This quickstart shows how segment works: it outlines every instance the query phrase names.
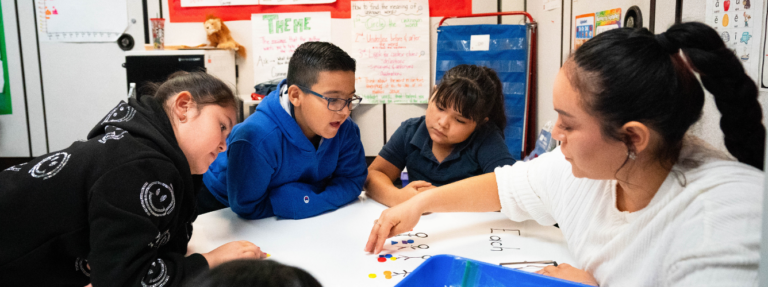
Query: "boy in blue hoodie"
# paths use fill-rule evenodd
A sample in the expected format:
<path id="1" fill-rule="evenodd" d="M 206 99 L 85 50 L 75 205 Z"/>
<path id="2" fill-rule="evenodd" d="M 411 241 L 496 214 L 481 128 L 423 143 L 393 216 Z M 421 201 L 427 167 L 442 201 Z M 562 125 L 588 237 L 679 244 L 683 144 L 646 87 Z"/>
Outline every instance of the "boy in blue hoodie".
<path id="1" fill-rule="evenodd" d="M 340 207 L 356 199 L 361 192 L 367 175 L 366 164 L 358 126 L 348 118 L 351 111 L 359 105 L 362 99 L 355 95 L 355 62 L 348 54 L 335 45 L 324 42 L 306 42 L 296 49 L 289 63 L 287 78 L 279 83 L 278 89 L 266 96 L 255 112 L 242 123 L 235 126 L 227 141 L 227 153 L 220 153 L 203 177 L 204 186 L 198 195 L 198 214 L 230 206 L 241 218 L 256 219 L 273 216 L 296 219 L 311 217 Z"/>

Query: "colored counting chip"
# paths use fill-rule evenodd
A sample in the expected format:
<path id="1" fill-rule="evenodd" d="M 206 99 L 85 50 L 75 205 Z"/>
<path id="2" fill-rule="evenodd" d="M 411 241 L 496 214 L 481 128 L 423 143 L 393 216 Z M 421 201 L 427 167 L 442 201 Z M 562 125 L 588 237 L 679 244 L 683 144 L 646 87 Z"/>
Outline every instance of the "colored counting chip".
<path id="1" fill-rule="evenodd" d="M 387 279 L 391 279 L 392 277 L 391 271 L 384 271 L 385 278 Z"/>
<path id="2" fill-rule="evenodd" d="M 271 257 L 271 255 L 267 253 L 266 256 L 267 258 Z"/>
<path id="3" fill-rule="evenodd" d="M 404 244 L 407 244 L 409 242 L 405 240 L 402 240 L 403 245 Z"/>
<path id="4" fill-rule="evenodd" d="M 414 240 L 410 239 L 409 241 L 408 239 L 408 243 L 412 243 L 410 244 L 414 243 Z"/>
<path id="5" fill-rule="evenodd" d="M 386 256 L 382 254 L 378 256 L 381 257 L 379 258 L 384 257 Z"/>
<path id="6" fill-rule="evenodd" d="M 390 260 L 395 261 L 396 259 L 396 257 L 391 257 Z"/>
<path id="7" fill-rule="evenodd" d="M 379 255 L 387 258 L 391 258 L 393 256 L 391 254 L 387 254 L 385 255 Z"/>
<path id="8" fill-rule="evenodd" d="M 399 242 L 395 241 L 391 241 L 392 246 L 393 245 L 395 245 Z"/>
<path id="9" fill-rule="evenodd" d="M 374 273 L 370 274 L 369 273 L 368 277 L 373 279 L 374 278 L 378 277 L 375 275 L 377 274 L 372 274 Z"/>
<path id="10" fill-rule="evenodd" d="M 383 257 L 379 257 L 378 260 L 378 262 L 385 262 L 386 260 L 387 259 Z"/>

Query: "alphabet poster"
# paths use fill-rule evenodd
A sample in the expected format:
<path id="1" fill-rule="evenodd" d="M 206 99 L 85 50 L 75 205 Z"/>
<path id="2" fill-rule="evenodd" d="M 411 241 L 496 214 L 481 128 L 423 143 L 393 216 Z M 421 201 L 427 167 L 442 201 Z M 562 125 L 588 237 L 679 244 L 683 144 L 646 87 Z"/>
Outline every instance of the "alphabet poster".
<path id="1" fill-rule="evenodd" d="M 256 84 L 280 78 L 286 78 L 289 60 L 298 46 L 305 42 L 312 41 L 319 41 L 330 42 L 331 19 L 330 12 L 313 12 L 309 13 L 293 13 L 251 14 L 253 44 L 254 78 Z"/>
<path id="2" fill-rule="evenodd" d="M 741 61 L 748 75 L 756 80 L 758 80 L 760 55 L 759 34 L 754 34 L 760 31 L 763 13 L 762 6 L 762 1 L 750 0 L 707 0 L 706 6 L 705 23 L 715 29 L 723 40 L 728 48 L 732 50 Z"/>
<path id="3" fill-rule="evenodd" d="M 351 1 L 352 24 L 352 49 L 350 55 L 357 60 L 356 83 L 357 95 L 363 98 L 363 103 L 373 104 L 382 103 L 428 103 L 430 87 L 429 3 L 425 0 L 416 0 L 412 1 Z"/>

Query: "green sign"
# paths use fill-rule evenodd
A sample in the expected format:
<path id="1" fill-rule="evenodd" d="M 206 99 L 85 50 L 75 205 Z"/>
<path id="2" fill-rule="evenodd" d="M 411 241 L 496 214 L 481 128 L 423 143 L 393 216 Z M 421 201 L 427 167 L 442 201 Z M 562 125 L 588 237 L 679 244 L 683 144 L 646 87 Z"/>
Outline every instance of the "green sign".
<path id="1" fill-rule="evenodd" d="M 5 41 L 4 34 L 4 27 L 2 15 L 2 9 L 0 6 L 0 59 L 2 76 L 3 80 L 0 92 L 0 114 L 12 114 L 11 98 L 9 80 L 7 58 L 7 54 Z"/>

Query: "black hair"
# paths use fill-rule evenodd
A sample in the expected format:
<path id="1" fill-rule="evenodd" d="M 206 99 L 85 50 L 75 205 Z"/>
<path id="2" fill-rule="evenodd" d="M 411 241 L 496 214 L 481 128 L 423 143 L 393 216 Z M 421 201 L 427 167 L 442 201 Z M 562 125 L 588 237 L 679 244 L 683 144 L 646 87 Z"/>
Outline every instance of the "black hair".
<path id="1" fill-rule="evenodd" d="M 489 122 L 493 123 L 503 132 L 507 124 L 507 119 L 505 113 L 505 107 L 501 81 L 495 71 L 487 67 L 462 64 L 452 68 L 445 73 L 437 86 L 433 98 L 438 107 L 442 108 L 451 107 L 463 116 L 476 122 L 479 126 L 485 123 L 486 116 Z"/>
<path id="2" fill-rule="evenodd" d="M 143 92 L 153 94 L 153 98 L 164 107 L 170 118 L 170 107 L 165 103 L 169 98 L 183 91 L 188 91 L 199 109 L 207 105 L 214 104 L 224 107 L 232 107 L 237 110 L 239 107 L 239 102 L 230 88 L 222 81 L 214 76 L 204 72 L 195 72 L 177 71 L 169 76 L 165 82 L 161 83 L 150 83 L 142 89 Z"/>
<path id="3" fill-rule="evenodd" d="M 356 67 L 355 60 L 348 55 L 345 51 L 333 44 L 325 42 L 305 42 L 298 47 L 293 54 L 289 62 L 287 76 L 287 83 L 291 85 L 297 85 L 310 88 L 317 83 L 319 73 L 323 71 L 350 71 L 355 72 Z"/>
<path id="4" fill-rule="evenodd" d="M 185 283 L 185 286 L 206 287 L 254 286 L 265 287 L 318 287 L 322 286 L 312 275 L 301 269 L 281 264 L 275 261 L 269 260 L 261 260 L 249 259 L 247 260 L 236 260 L 227 262 L 201 274 Z"/>
<path id="5" fill-rule="evenodd" d="M 720 125 L 728 151 L 741 162 L 762 169 L 764 158 L 765 128 L 762 123 L 762 112 L 755 83 L 745 72 L 741 63 L 734 53 L 727 48 L 716 31 L 702 23 L 690 22 L 674 25 L 661 35 L 655 35 L 644 28 L 638 29 L 623 28 L 603 32 L 581 46 L 566 65 L 566 73 L 571 83 L 581 95 L 581 105 L 601 120 L 603 136 L 625 142 L 629 152 L 636 151 L 627 135 L 620 132 L 620 128 L 627 122 L 638 121 L 659 133 L 662 139 L 653 156 L 664 166 L 669 168 L 678 160 L 683 138 L 690 126 L 700 119 L 705 99 L 703 90 L 693 72 L 699 73 L 703 86 L 714 95 L 715 102 L 722 115 Z"/>

